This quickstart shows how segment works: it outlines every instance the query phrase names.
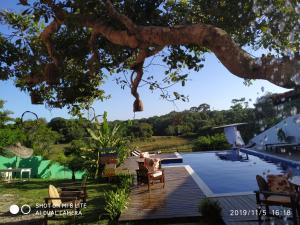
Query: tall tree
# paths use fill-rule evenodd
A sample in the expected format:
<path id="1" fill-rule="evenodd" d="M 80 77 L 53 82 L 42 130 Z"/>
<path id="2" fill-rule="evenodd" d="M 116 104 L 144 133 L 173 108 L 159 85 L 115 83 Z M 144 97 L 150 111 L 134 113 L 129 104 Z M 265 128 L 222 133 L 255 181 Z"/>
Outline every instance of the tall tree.
<path id="1" fill-rule="evenodd" d="M 15 120 L 8 115 L 10 115 L 14 113 L 8 110 L 5 110 L 4 107 L 5 101 L 4 101 L 0 99 L 0 128 L 3 128 L 6 124 L 6 123 Z"/>
<path id="2" fill-rule="evenodd" d="M 182 73 L 182 67 L 198 71 L 203 67 L 204 53 L 211 51 L 232 74 L 245 79 L 265 79 L 281 87 L 294 88 L 300 84 L 299 71 L 300 67 L 298 23 L 300 7 L 296 0 L 272 0 L 268 1 L 246 0 L 217 0 L 164 1 L 140 0 L 135 1 L 85 0 L 34 0 L 30 2 L 23 0 L 19 2 L 25 7 L 22 13 L 1 10 L 0 21 L 9 27 L 12 35 L 0 34 L 0 76 L 1 80 L 14 79 L 18 88 L 29 91 L 33 102 L 38 103 L 46 102 L 49 106 L 60 107 L 67 105 L 76 106 L 90 104 L 95 98 L 104 99 L 106 93 L 100 88 L 105 79 L 105 71 L 117 75 L 116 81 L 123 87 L 128 86 L 135 98 L 133 111 L 143 111 L 143 106 L 138 89 L 143 83 L 149 85 L 150 90 L 159 89 L 163 98 L 185 100 L 185 96 L 173 91 L 173 95 L 166 91 L 168 86 L 178 82 L 184 86 L 188 75 Z M 145 77 L 144 70 L 146 59 L 159 55 L 167 66 L 164 76 L 159 78 L 152 75 Z M 259 57 L 254 57 L 245 51 L 245 47 L 256 49 L 263 48 L 270 53 Z M 130 74 L 126 75 L 129 69 Z"/>

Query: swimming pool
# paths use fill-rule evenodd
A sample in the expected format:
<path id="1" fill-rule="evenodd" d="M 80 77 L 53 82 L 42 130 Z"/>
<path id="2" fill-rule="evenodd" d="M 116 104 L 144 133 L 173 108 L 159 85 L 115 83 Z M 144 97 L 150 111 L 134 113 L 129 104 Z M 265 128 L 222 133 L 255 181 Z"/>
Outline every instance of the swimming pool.
<path id="1" fill-rule="evenodd" d="M 239 192 L 252 192 L 258 189 L 255 176 L 258 174 L 262 175 L 269 174 L 277 174 L 285 172 L 289 170 L 295 175 L 300 175 L 300 169 L 299 165 L 290 165 L 290 163 L 282 162 L 277 160 L 273 160 L 269 158 L 264 158 L 261 156 L 256 156 L 240 152 L 240 154 L 233 150 L 229 151 L 215 152 L 187 153 L 181 154 L 183 159 L 183 163 L 170 164 L 173 166 L 178 165 L 189 165 L 200 178 L 208 187 L 213 194 L 218 194 Z"/>

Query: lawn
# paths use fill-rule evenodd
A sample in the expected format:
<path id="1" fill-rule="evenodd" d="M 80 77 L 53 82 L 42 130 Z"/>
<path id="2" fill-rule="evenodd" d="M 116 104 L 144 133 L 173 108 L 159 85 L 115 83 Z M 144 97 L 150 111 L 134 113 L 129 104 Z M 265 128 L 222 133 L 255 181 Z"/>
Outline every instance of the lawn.
<path id="1" fill-rule="evenodd" d="M 154 152 L 159 151 L 167 153 L 168 152 L 176 152 L 174 151 L 183 152 L 188 152 L 192 151 L 192 141 L 195 139 L 185 137 L 169 136 L 154 136 L 150 138 L 143 140 L 137 140 L 133 142 L 133 145 L 136 145 L 141 151 L 145 151 Z"/>
<path id="2" fill-rule="evenodd" d="M 21 205 L 26 204 L 30 205 L 33 210 L 36 208 L 36 204 L 44 203 L 44 197 L 48 197 L 48 188 L 49 184 L 51 184 L 58 187 L 60 183 L 67 182 L 64 180 L 50 180 L 34 179 L 29 182 L 5 184 L 0 183 L 0 214 L 7 212 L 10 205 L 13 204 Z M 108 224 L 108 220 L 105 217 L 104 208 L 105 204 L 104 197 L 104 193 L 105 191 L 114 189 L 116 186 L 113 184 L 102 182 L 98 184 L 94 182 L 89 181 L 87 184 L 88 196 L 87 204 L 87 208 L 82 210 L 82 216 L 77 218 L 77 224 Z M 50 221 L 49 224 L 68 224 L 68 221 L 64 221 L 60 222 Z M 10 216 L 9 213 L 4 215 Z"/>

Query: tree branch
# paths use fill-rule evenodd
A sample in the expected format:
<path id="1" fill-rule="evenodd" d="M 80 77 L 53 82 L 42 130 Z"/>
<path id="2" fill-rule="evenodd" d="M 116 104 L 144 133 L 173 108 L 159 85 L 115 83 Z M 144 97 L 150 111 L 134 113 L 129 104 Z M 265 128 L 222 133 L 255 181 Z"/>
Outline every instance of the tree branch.
<path id="1" fill-rule="evenodd" d="M 55 48 L 51 40 L 51 35 L 58 31 L 59 28 L 63 22 L 65 18 L 66 14 L 64 10 L 57 6 L 55 4 L 52 0 L 43 0 L 43 2 L 49 6 L 53 11 L 55 15 L 55 17 L 51 23 L 46 27 L 40 35 L 40 37 L 44 43 L 47 49 L 49 56 L 52 58 L 53 62 L 57 68 L 59 66 L 60 62 L 59 58 L 55 51 Z"/>
<path id="2" fill-rule="evenodd" d="M 228 33 L 221 29 L 210 25 L 204 24 L 185 25 L 170 27 L 148 26 L 140 26 L 133 23 L 128 17 L 117 12 L 109 0 L 106 2 L 110 16 L 112 16 L 125 26 L 129 32 L 122 30 L 117 30 L 112 27 L 102 24 L 98 26 L 98 32 L 110 41 L 115 44 L 136 48 L 140 45 L 144 46 L 157 46 L 182 45 L 195 44 L 207 48 L 212 51 L 226 68 L 232 73 L 240 78 L 249 79 L 265 79 L 279 86 L 289 88 L 295 87 L 295 83 L 290 80 L 300 69 L 299 58 L 297 57 L 292 60 L 286 60 L 271 62 L 272 59 L 260 58 L 262 59 L 255 59 L 234 42 Z"/>
<path id="3" fill-rule="evenodd" d="M 297 56 L 293 59 L 278 59 L 275 61 L 271 58 L 266 57 L 258 58 L 254 58 L 235 43 L 229 35 L 223 30 L 219 28 L 204 24 L 200 24 L 180 26 L 170 27 L 146 26 L 139 26 L 139 39 L 134 35 L 130 34 L 126 31 L 118 30 L 102 24 L 97 26 L 97 31 L 114 44 L 136 48 L 139 46 L 139 41 L 141 40 L 143 46 L 157 46 L 180 45 L 185 45 L 192 44 L 201 46 L 207 48 L 212 51 L 226 68 L 233 74 L 241 78 L 248 79 L 263 79 L 282 87 L 288 88 L 292 88 L 296 86 L 290 79 L 297 73 L 300 71 L 299 56 Z"/>
<path id="4" fill-rule="evenodd" d="M 156 47 L 158 48 L 148 49 L 142 49 L 138 52 L 137 57 L 134 64 L 131 65 L 131 70 L 132 68 L 133 72 L 131 75 L 131 94 L 135 97 L 135 101 L 133 107 L 133 111 L 135 112 L 139 111 L 143 111 L 143 104 L 140 98 L 139 94 L 137 90 L 140 83 L 142 79 L 143 75 L 143 66 L 146 58 L 156 54 L 157 53 L 163 49 L 162 47 Z M 136 77 L 134 79 L 133 76 L 134 72 L 136 73 Z"/>
<path id="5" fill-rule="evenodd" d="M 114 18 L 119 22 L 125 26 L 131 34 L 135 34 L 137 31 L 137 27 L 130 18 L 125 15 L 119 13 L 113 6 L 110 0 L 106 0 L 106 6 L 108 10 L 109 15 L 113 18 Z"/>
<path id="6" fill-rule="evenodd" d="M 296 55 L 293 59 L 284 58 L 274 60 L 273 57 L 262 56 L 261 58 L 254 58 L 233 41 L 232 37 L 225 31 L 215 26 L 200 23 L 191 25 L 183 25 L 170 27 L 154 26 L 143 26 L 135 24 L 130 18 L 125 15 L 119 13 L 113 6 L 111 2 L 107 0 L 106 4 L 108 11 L 108 15 L 114 18 L 121 24 L 125 26 L 125 30 L 116 29 L 114 26 L 90 17 L 80 18 L 78 22 L 81 26 L 93 27 L 93 37 L 102 36 L 112 43 L 117 45 L 129 47 L 133 49 L 140 49 L 137 55 L 136 62 L 130 67 L 133 71 L 131 84 L 131 93 L 136 99 L 137 104 L 135 110 L 139 112 L 142 107 L 137 89 L 142 78 L 143 74 L 143 65 L 146 58 L 157 53 L 166 46 L 175 45 L 197 45 L 212 51 L 225 67 L 233 74 L 241 78 L 248 79 L 262 79 L 267 80 L 279 86 L 287 88 L 293 88 L 298 85 L 290 79 L 300 72 L 300 56 Z M 57 31 L 62 22 L 61 17 L 61 12 L 56 9 L 52 4 L 52 0 L 46 0 L 54 10 L 56 15 L 59 14 L 56 19 L 46 27 L 41 36 L 47 48 L 49 55 L 53 60 L 56 65 L 57 59 L 54 49 L 51 43 L 51 35 Z M 133 77 L 134 72 L 137 76 Z"/>

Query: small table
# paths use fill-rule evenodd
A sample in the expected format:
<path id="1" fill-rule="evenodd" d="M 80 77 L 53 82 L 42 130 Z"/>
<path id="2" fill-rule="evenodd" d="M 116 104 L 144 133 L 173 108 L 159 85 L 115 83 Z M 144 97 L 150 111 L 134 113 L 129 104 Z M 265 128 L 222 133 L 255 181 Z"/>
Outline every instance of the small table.
<path id="1" fill-rule="evenodd" d="M 294 186 L 297 192 L 299 192 L 300 184 L 300 176 L 294 176 L 288 179 L 288 180 L 290 184 Z"/>
<path id="2" fill-rule="evenodd" d="M 1 168 L 0 173 L 4 172 L 4 173 L 8 172 L 6 173 L 20 173 L 20 180 L 22 180 L 23 174 L 24 173 L 26 173 L 27 171 L 28 175 L 28 180 L 30 179 L 31 175 L 31 168 L 14 168 L 10 169 L 2 169 Z M 13 178 L 12 176 L 11 174 L 11 178 Z"/>

